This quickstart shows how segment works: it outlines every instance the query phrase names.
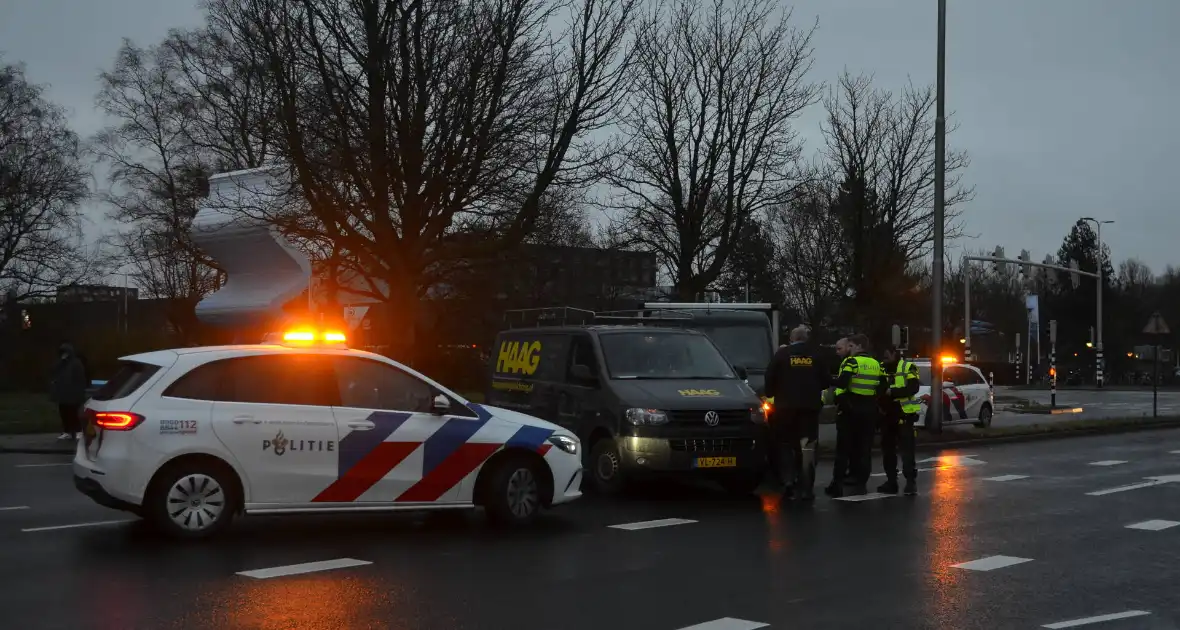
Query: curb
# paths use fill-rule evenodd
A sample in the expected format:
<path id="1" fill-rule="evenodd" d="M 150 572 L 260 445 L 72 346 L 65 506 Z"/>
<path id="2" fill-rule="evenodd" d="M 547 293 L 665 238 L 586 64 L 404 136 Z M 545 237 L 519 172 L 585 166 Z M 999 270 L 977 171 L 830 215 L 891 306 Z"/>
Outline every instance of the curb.
<path id="1" fill-rule="evenodd" d="M 1053 439 L 1127 433 L 1163 429 L 1180 428 L 1180 417 L 1167 420 L 1114 424 L 1104 426 L 1082 427 L 1062 430 L 1033 432 L 994 436 L 965 437 L 961 439 L 933 442 L 918 442 L 915 447 L 915 452 L 934 452 L 966 446 L 1028 442 Z M 834 445 L 830 443 L 821 443 L 822 452 L 819 459 L 832 460 L 834 452 Z M 879 447 L 873 447 L 872 452 L 876 454 L 881 452 Z"/>
<path id="2" fill-rule="evenodd" d="M 0 446 L 0 454 L 42 454 L 65 455 L 74 455 L 77 448 L 32 447 L 12 447 Z"/>

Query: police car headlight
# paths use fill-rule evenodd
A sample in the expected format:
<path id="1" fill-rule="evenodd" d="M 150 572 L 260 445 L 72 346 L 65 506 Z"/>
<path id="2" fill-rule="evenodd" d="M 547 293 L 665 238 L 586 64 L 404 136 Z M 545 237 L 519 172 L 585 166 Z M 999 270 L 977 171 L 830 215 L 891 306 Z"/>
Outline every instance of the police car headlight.
<path id="1" fill-rule="evenodd" d="M 668 422 L 667 414 L 663 411 L 653 409 L 631 408 L 626 410 L 625 415 L 627 421 L 636 426 L 647 426 L 662 425 Z"/>
<path id="2" fill-rule="evenodd" d="M 577 454 L 578 450 L 578 441 L 572 437 L 561 435 L 552 435 L 547 441 L 561 450 L 570 454 Z"/>

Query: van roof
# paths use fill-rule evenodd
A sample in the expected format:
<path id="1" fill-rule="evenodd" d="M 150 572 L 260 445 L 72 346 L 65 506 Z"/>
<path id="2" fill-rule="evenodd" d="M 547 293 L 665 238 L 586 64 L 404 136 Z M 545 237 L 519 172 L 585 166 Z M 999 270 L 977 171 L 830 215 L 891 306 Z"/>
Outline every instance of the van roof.
<path id="1" fill-rule="evenodd" d="M 516 328 L 500 331 L 499 335 L 551 334 L 558 333 L 583 332 L 603 333 L 640 331 L 661 334 L 681 334 L 702 335 L 699 331 L 689 328 L 650 325 L 598 324 L 574 325 L 547 326 L 524 328 Z"/>

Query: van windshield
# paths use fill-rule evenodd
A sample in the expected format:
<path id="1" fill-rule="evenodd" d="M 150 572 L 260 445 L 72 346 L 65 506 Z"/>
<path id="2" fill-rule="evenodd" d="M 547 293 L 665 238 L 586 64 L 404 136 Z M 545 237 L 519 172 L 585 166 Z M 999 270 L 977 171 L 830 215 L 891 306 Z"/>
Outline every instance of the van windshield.
<path id="1" fill-rule="evenodd" d="M 771 340 L 769 327 L 752 325 L 693 325 L 692 328 L 708 335 L 732 364 L 751 370 L 764 370 L 771 361 Z"/>
<path id="2" fill-rule="evenodd" d="M 726 359 L 706 337 L 694 334 L 638 332 L 620 332 L 600 335 L 600 341 L 609 375 L 615 379 L 729 379 L 736 378 L 732 368 Z"/>

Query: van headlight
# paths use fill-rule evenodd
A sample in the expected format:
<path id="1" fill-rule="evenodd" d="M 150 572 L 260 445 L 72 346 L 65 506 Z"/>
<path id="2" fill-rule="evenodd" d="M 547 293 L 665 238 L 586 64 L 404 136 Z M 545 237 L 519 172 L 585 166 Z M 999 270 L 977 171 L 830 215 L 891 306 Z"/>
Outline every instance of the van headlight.
<path id="1" fill-rule="evenodd" d="M 662 425 L 668 423 L 668 418 L 666 412 L 660 410 L 636 408 L 631 408 L 626 410 L 625 415 L 626 420 L 633 425 L 638 426 L 647 426 Z"/>
<path id="2" fill-rule="evenodd" d="M 563 435 L 553 435 L 548 438 L 548 442 L 566 453 L 576 455 L 578 451 L 578 441 L 574 438 Z"/>
<path id="3" fill-rule="evenodd" d="M 755 423 L 762 424 L 767 423 L 767 417 L 771 410 L 771 406 L 767 403 L 764 402 L 760 407 L 750 409 L 750 420 Z"/>

